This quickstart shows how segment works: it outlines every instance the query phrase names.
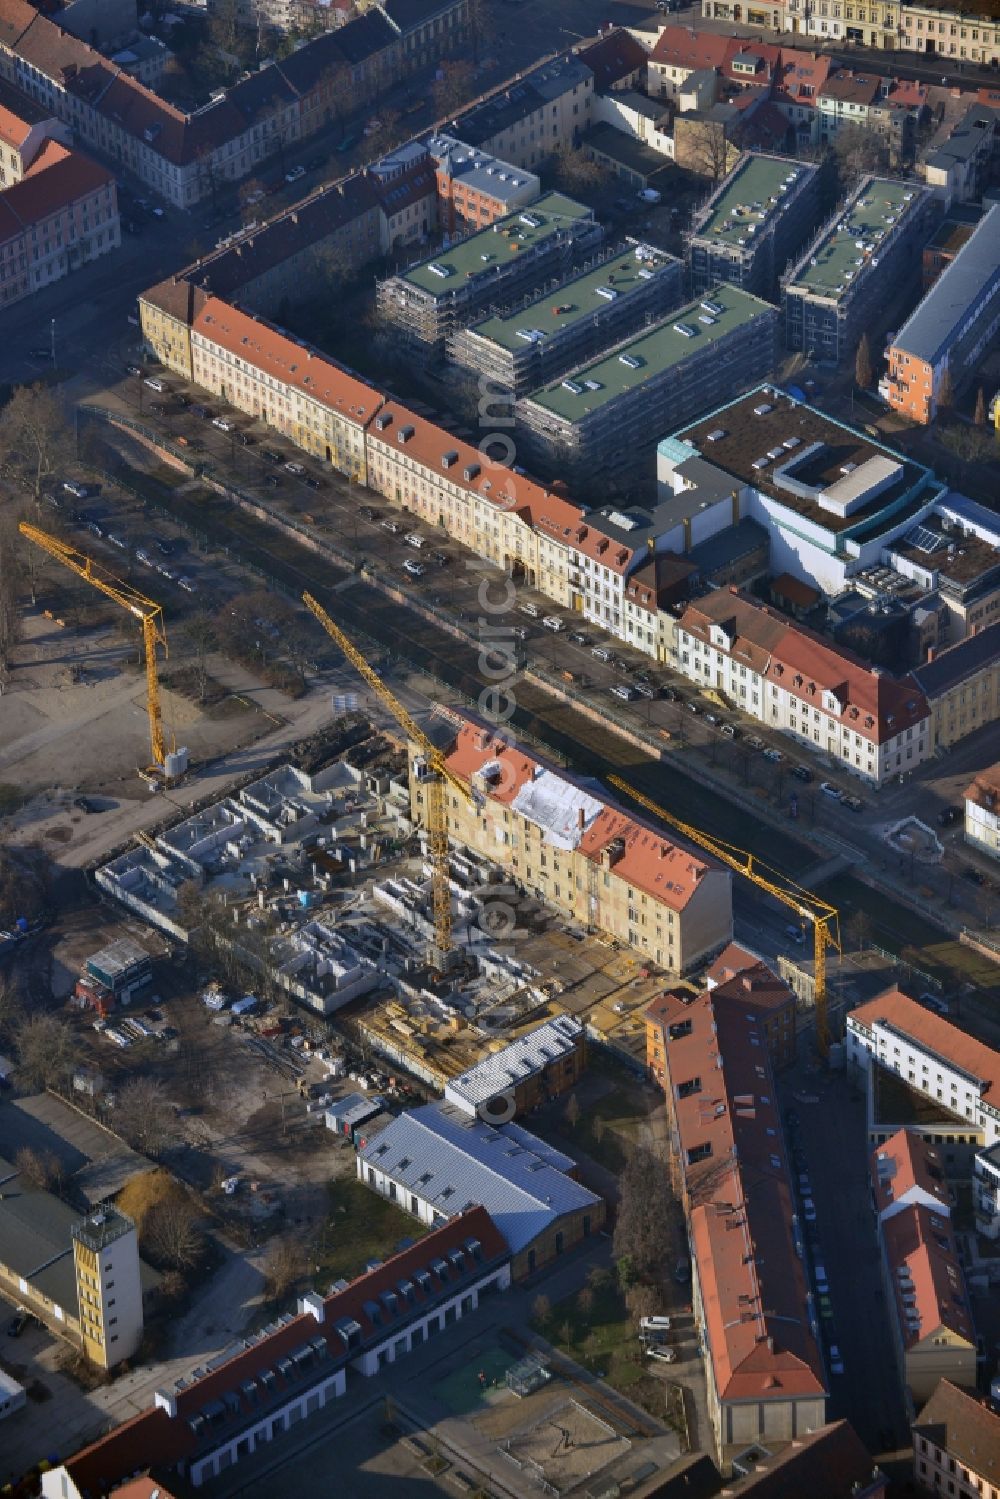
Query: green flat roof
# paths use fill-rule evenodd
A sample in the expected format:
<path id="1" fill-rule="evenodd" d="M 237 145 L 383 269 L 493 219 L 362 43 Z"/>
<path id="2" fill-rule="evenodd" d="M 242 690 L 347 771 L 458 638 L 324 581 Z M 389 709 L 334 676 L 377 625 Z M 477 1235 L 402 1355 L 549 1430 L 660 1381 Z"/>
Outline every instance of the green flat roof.
<path id="1" fill-rule="evenodd" d="M 528 396 L 528 400 L 568 421 L 580 420 L 616 397 L 642 386 L 665 371 L 706 350 L 725 335 L 765 313 L 776 314 L 774 306 L 732 285 L 724 284 L 672 312 L 649 329 L 617 347 L 614 351 Z M 642 361 L 637 369 L 622 363 L 622 355 Z M 710 303 L 722 310 L 717 315 L 706 313 L 703 303 Z M 675 330 L 682 323 L 694 331 L 690 337 Z M 584 388 L 579 394 L 567 387 L 567 381 Z M 590 390 L 584 383 L 592 380 L 600 389 Z M 700 320 L 714 315 L 716 321 L 709 323 Z"/>
<path id="2" fill-rule="evenodd" d="M 875 178 L 855 202 L 847 204 L 832 227 L 812 245 L 791 285 L 807 287 L 811 292 L 836 299 L 847 291 L 866 258 L 858 243 L 874 245 L 894 227 L 886 222 L 888 218 L 898 219 L 923 192 L 918 186 Z M 877 257 L 877 248 L 870 253 Z"/>
<path id="3" fill-rule="evenodd" d="M 754 154 L 739 163 L 724 183 L 703 226 L 698 229 L 696 237 L 726 245 L 736 245 L 741 237 L 752 240 L 746 231 L 753 224 L 755 233 L 779 211 L 785 196 L 778 190 L 785 185 L 791 174 L 814 173 L 816 169 L 808 164 L 789 158 Z"/>
<path id="4" fill-rule="evenodd" d="M 530 341 L 519 338 L 519 330 L 538 330 L 544 333 L 560 331 L 607 305 L 604 298 L 597 295 L 597 287 L 612 287 L 620 299 L 643 287 L 649 278 L 639 274 L 642 269 L 657 269 L 678 263 L 668 255 L 652 255 L 640 262 L 633 247 L 596 268 L 567 282 L 554 290 L 546 292 L 527 305 L 503 316 L 491 316 L 471 326 L 470 333 L 514 351 L 527 347 Z"/>
<path id="5" fill-rule="evenodd" d="M 489 227 L 414 265 L 401 273 L 402 279 L 427 292 L 444 295 L 452 292 L 473 273 L 483 273 L 510 262 L 523 249 L 539 244 L 570 222 L 592 217 L 590 209 L 559 193 L 548 193 L 531 205 L 522 206 Z M 447 270 L 448 274 L 443 277 L 430 269 L 433 264 Z M 525 216 L 538 221 L 536 227 L 524 222 Z M 511 248 L 516 242 L 518 250 Z"/>

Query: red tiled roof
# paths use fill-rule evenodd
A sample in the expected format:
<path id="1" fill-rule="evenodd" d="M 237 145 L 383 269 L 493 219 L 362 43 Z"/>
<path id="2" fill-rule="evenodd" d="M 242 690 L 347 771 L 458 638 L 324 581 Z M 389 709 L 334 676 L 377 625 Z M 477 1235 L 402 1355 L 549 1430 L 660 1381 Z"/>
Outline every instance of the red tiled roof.
<path id="1" fill-rule="evenodd" d="M 473 1238 L 481 1245 L 483 1267 L 502 1261 L 509 1251 L 505 1240 L 484 1208 L 475 1207 L 457 1216 L 378 1266 L 324 1298 L 324 1322 L 318 1323 L 310 1313 L 300 1313 L 217 1368 L 196 1379 L 189 1376 L 183 1389 L 166 1392 L 175 1395 L 178 1413 L 172 1418 L 162 1406 L 150 1407 L 66 1461 L 66 1470 L 77 1488 L 94 1496 L 104 1494 L 135 1472 L 161 1466 L 168 1468 L 198 1453 L 199 1443 L 189 1419 L 228 1394 L 238 1396 L 242 1415 L 245 1400 L 240 1387 L 313 1338 L 323 1337 L 335 1362 L 342 1362 L 347 1349 L 336 1327 L 344 1318 L 359 1323 L 364 1344 L 392 1331 L 388 1321 L 376 1328 L 364 1307 L 412 1276 Z M 432 1272 L 432 1300 L 436 1300 L 448 1283 Z M 428 1298 L 413 1280 L 414 1314 Z"/>
<path id="2" fill-rule="evenodd" d="M 1000 761 L 977 774 L 974 780 L 963 794 L 963 799 L 994 813 L 1000 813 Z"/>
<path id="3" fill-rule="evenodd" d="M 6 107 L 0 105 L 0 140 L 9 147 L 20 149 L 33 127 L 25 120 Z"/>
<path id="4" fill-rule="evenodd" d="M 820 91 L 822 97 L 848 102 L 870 105 L 879 97 L 881 81 L 878 76 L 861 74 L 847 69 L 842 69 L 830 75 Z"/>
<path id="5" fill-rule="evenodd" d="M 783 1147 L 779 1111 L 764 1037 L 724 985 L 686 1004 L 676 993 L 662 996 L 647 1013 L 664 1027 L 667 1080 L 676 1122 L 708 1349 L 718 1394 L 722 1400 L 767 1400 L 825 1395 L 822 1359 L 809 1327 L 806 1280 L 792 1235 L 794 1210 Z"/>
<path id="6" fill-rule="evenodd" d="M 579 61 L 585 64 L 594 73 L 594 88 L 597 93 L 605 92 L 618 82 L 645 67 L 647 56 L 646 49 L 625 29 L 616 29 L 577 54 Z"/>
<path id="7" fill-rule="evenodd" d="M 720 1499 L 802 1499 L 848 1499 L 857 1491 L 869 1499 L 879 1499 L 886 1492 L 887 1478 L 877 1487 L 875 1483 L 873 1458 L 849 1423 L 842 1420 L 795 1438 L 774 1455 L 761 1456 L 746 1477 L 728 1483 L 721 1491 Z"/>
<path id="8" fill-rule="evenodd" d="M 764 963 L 760 961 L 717 983 L 713 991 L 717 998 L 723 998 L 735 1002 L 747 1012 L 753 1015 L 790 1006 L 794 1007 L 795 997 L 788 985 Z"/>
<path id="9" fill-rule="evenodd" d="M 625 846 L 613 866 L 615 874 L 675 911 L 686 907 L 702 879 L 714 866 L 680 843 L 672 843 L 607 800 L 600 787 L 587 783 L 583 789 L 603 806 L 581 833 L 577 846 L 583 856 L 597 863 L 610 845 L 620 838 Z M 493 730 L 470 720 L 460 728 L 454 744 L 446 758 L 449 770 L 468 783 L 486 764 L 497 763 L 500 768 L 499 780 L 483 788 L 489 800 L 511 805 L 523 787 L 532 781 L 540 770 L 549 770 L 568 784 L 574 784 L 570 776 L 554 769 L 519 746 L 494 736 Z"/>
<path id="10" fill-rule="evenodd" d="M 731 942 L 719 955 L 706 972 L 706 979 L 709 983 L 709 987 L 722 983 L 744 970 L 756 967 L 761 961 L 759 955 L 752 953 L 735 942 Z"/>
<path id="11" fill-rule="evenodd" d="M 720 34 L 698 30 L 678 25 L 670 25 L 665 27 L 650 55 L 652 61 L 675 67 L 686 68 L 692 71 L 721 69 L 730 50 L 731 39 Z"/>
<path id="12" fill-rule="evenodd" d="M 923 695 L 911 678 L 896 680 L 862 661 L 857 656 L 733 589 L 720 589 L 688 607 L 677 627 L 706 640 L 712 623 L 723 627 L 729 637 L 728 654 L 810 704 L 818 706 L 825 691 L 834 694 L 838 707 L 825 712 L 865 739 L 878 744 L 921 722 L 930 713 Z"/>
<path id="13" fill-rule="evenodd" d="M 950 1207 L 943 1164 L 939 1152 L 914 1131 L 902 1128 L 872 1152 L 869 1163 L 876 1208 L 879 1216 L 904 1201 L 907 1195 L 919 1190 L 936 1201 L 945 1216 L 950 1216 Z"/>
<path id="14" fill-rule="evenodd" d="M 882 1223 L 882 1233 L 897 1317 L 904 1346 L 908 1349 L 923 1343 L 944 1329 L 971 1345 L 975 1344 L 975 1335 L 966 1292 L 963 1273 L 950 1220 L 923 1205 L 908 1207 Z M 910 1277 L 900 1278 L 898 1272 L 906 1266 Z"/>
<path id="15" fill-rule="evenodd" d="M 369 445 L 373 452 L 383 447 L 394 452 L 405 451 L 407 458 L 433 471 L 446 474 L 448 482 L 481 497 L 488 503 L 504 510 L 515 512 L 530 524 L 536 506 L 547 501 L 546 490 L 535 481 L 500 464 L 491 464 L 480 449 L 458 439 L 432 421 L 420 416 L 395 400 L 386 400 L 378 414 L 378 421 L 369 428 Z M 453 453 L 457 456 L 446 470 L 442 467 L 444 455 Z M 406 427 L 413 429 L 404 443 L 400 444 L 400 435 Z M 466 469 L 473 475 L 466 479 Z"/>
<path id="16" fill-rule="evenodd" d="M 1000 1487 L 1000 1418 L 979 1395 L 961 1389 L 948 1380 L 942 1379 L 914 1423 L 913 1430 L 986 1481 L 995 1490 Z"/>
<path id="17" fill-rule="evenodd" d="M 274 326 L 211 296 L 194 318 L 193 331 L 281 382 L 301 391 L 359 426 L 364 426 L 383 403 L 380 393 L 319 352 L 303 347 L 294 339 Z"/>
<path id="18" fill-rule="evenodd" d="M 878 1020 L 891 1024 L 926 1049 L 933 1051 L 945 1061 L 952 1062 L 984 1084 L 983 1093 L 994 1105 L 1000 1092 L 1000 1054 L 948 1021 L 902 993 L 898 988 L 891 988 L 850 1012 L 847 1018 L 869 1030 Z"/>
<path id="19" fill-rule="evenodd" d="M 4 241 L 17 233 L 52 216 L 61 210 L 113 184 L 114 174 L 90 158 L 78 152 L 69 150 L 54 140 L 46 140 L 22 180 L 12 185 L 0 198 L 4 213 L 0 236 Z"/>

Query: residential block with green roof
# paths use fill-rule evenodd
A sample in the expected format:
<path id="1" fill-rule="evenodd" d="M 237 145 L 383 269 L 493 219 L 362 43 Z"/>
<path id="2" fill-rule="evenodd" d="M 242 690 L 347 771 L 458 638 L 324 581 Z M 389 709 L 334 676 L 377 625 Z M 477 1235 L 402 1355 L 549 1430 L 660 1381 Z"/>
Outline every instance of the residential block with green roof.
<path id="1" fill-rule="evenodd" d="M 608 352 L 516 402 L 515 415 L 520 446 L 536 466 L 546 469 L 549 478 L 566 477 L 582 483 L 640 471 L 664 431 L 768 376 L 776 365 L 779 317 L 776 308 L 736 286 L 719 285 Z"/>
<path id="2" fill-rule="evenodd" d="M 376 297 L 381 317 L 395 324 L 407 337 L 424 346 L 440 346 L 451 332 L 471 321 L 475 315 L 491 307 L 504 308 L 554 275 L 565 274 L 579 254 L 601 242 L 603 233 L 590 209 L 554 191 L 494 222 L 490 227 L 455 242 L 380 283 Z"/>
<path id="3" fill-rule="evenodd" d="M 728 282 L 766 297 L 776 297 L 779 275 L 813 229 L 819 210 L 819 170 L 811 164 L 784 157 L 756 153 L 744 155 L 730 173 L 723 179 L 693 220 L 688 252 L 692 290 L 697 292 L 717 283 Z"/>
<path id="4" fill-rule="evenodd" d="M 501 314 L 492 315 L 454 334 L 447 349 L 451 362 L 478 375 L 489 378 L 519 396 L 556 378 L 574 365 L 636 331 L 644 321 L 659 317 L 682 299 L 684 265 L 672 255 L 641 243 L 631 243 L 624 249 L 600 257 L 579 274 L 543 292 L 533 300 Z"/>
<path id="5" fill-rule="evenodd" d="M 841 361 L 853 357 L 863 330 L 884 332 L 878 317 L 910 285 L 915 292 L 921 275 L 923 247 L 942 208 L 933 193 L 917 184 L 868 176 L 821 230 L 783 280 L 782 293 L 786 345 L 818 359 Z"/>

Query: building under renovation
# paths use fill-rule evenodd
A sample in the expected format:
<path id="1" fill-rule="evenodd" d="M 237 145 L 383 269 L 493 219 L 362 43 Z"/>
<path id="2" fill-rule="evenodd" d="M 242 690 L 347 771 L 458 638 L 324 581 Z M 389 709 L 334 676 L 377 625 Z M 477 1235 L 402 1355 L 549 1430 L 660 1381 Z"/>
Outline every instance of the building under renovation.
<path id="1" fill-rule="evenodd" d="M 492 315 L 456 333 L 448 343 L 449 362 L 520 396 L 554 379 L 611 344 L 628 337 L 647 322 L 660 317 L 682 299 L 684 267 L 679 260 L 651 246 L 636 242 L 625 249 L 603 255 L 572 279 L 548 286 L 540 295 L 500 314 Z"/>
<path id="2" fill-rule="evenodd" d="M 701 292 L 724 281 L 766 298 L 775 297 L 780 276 L 814 227 L 819 211 L 819 178 L 817 166 L 788 158 L 755 153 L 744 156 L 718 186 L 693 221 L 688 253 L 692 291 Z"/>
<path id="3" fill-rule="evenodd" d="M 528 207 L 519 208 L 476 234 L 449 243 L 433 256 L 416 263 L 377 285 L 377 305 L 380 318 L 395 327 L 397 335 L 428 351 L 442 348 L 448 336 L 485 311 L 507 307 L 553 278 L 562 279 L 580 256 L 600 244 L 604 234 L 590 209 L 561 194 L 550 192 Z"/>

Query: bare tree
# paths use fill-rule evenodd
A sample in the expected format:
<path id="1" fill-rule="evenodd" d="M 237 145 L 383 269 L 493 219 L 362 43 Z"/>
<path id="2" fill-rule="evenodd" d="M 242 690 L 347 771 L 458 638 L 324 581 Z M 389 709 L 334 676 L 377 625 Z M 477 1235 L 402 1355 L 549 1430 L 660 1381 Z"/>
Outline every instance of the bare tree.
<path id="1" fill-rule="evenodd" d="M 241 218 L 244 225 L 249 224 L 258 219 L 260 212 L 259 206 L 265 191 L 262 183 L 256 178 L 249 178 L 241 183 L 238 190 Z"/>
<path id="2" fill-rule="evenodd" d="M 21 576 L 21 556 L 20 539 L 13 520 L 6 517 L 0 525 L 0 690 L 8 678 L 13 650 L 21 635 L 21 616 L 18 605 Z"/>
<path id="3" fill-rule="evenodd" d="M 954 404 L 954 385 L 949 365 L 944 365 L 937 398 L 937 408 L 942 413 L 950 410 Z"/>
<path id="4" fill-rule="evenodd" d="M 54 392 L 42 384 L 17 386 L 10 400 L 0 413 L 0 449 L 11 463 L 22 472 L 31 485 L 36 498 L 40 497 L 44 482 L 72 457 L 73 446 L 63 404 Z"/>
<path id="5" fill-rule="evenodd" d="M 552 167 L 557 185 L 568 193 L 576 192 L 599 191 L 609 184 L 611 176 L 610 170 L 589 156 L 582 148 L 561 144 L 553 154 Z"/>
<path id="6" fill-rule="evenodd" d="M 26 1185 L 38 1191 L 58 1191 L 64 1182 L 66 1173 L 63 1164 L 51 1150 L 37 1150 L 30 1147 L 24 1147 L 15 1154 L 14 1165 Z"/>
<path id="7" fill-rule="evenodd" d="M 641 1324 L 642 1318 L 658 1314 L 660 1307 L 660 1296 L 655 1287 L 642 1283 L 638 1283 L 631 1286 L 626 1293 L 626 1302 L 630 1315 L 637 1326 Z"/>
<path id="8" fill-rule="evenodd" d="M 595 1300 L 595 1293 L 591 1286 L 585 1284 L 577 1294 L 576 1301 L 577 1309 L 583 1321 L 589 1324 L 590 1319 L 593 1312 Z"/>
<path id="9" fill-rule="evenodd" d="M 206 1244 L 195 1210 L 183 1193 L 179 1190 L 172 1193 L 150 1208 L 143 1223 L 143 1247 L 157 1263 L 179 1271 L 194 1269 L 204 1256 Z"/>
<path id="10" fill-rule="evenodd" d="M 154 1159 L 160 1157 L 176 1137 L 176 1116 L 164 1085 L 155 1078 L 139 1077 L 128 1080 L 118 1093 L 115 1116 L 119 1131 L 132 1146 Z"/>
<path id="11" fill-rule="evenodd" d="M 612 1246 L 623 1283 L 654 1273 L 661 1261 L 672 1234 L 666 1164 L 645 1147 L 633 1146 L 628 1155 L 621 1178 L 619 1202 Z"/>
<path id="12" fill-rule="evenodd" d="M 739 157 L 739 149 L 728 136 L 725 123 L 699 115 L 677 115 L 674 123 L 676 160 L 678 165 L 707 178 L 713 183 L 720 181 Z"/>
<path id="13" fill-rule="evenodd" d="M 302 1279 L 306 1270 L 306 1258 L 304 1246 L 299 1240 L 290 1236 L 282 1236 L 271 1240 L 265 1257 L 264 1272 L 269 1297 L 276 1303 L 283 1301 Z"/>
<path id="14" fill-rule="evenodd" d="M 19 1079 L 25 1087 L 42 1089 L 47 1087 L 60 1088 L 65 1087 L 73 1070 L 75 1046 L 70 1031 L 64 1022 L 54 1015 L 42 1014 L 29 1017 L 17 1028 L 15 1040 Z"/>
<path id="15" fill-rule="evenodd" d="M 981 385 L 977 392 L 977 396 L 974 413 L 973 422 L 978 427 L 983 427 L 986 423 L 986 405 L 984 391 Z"/>
<path id="16" fill-rule="evenodd" d="M 870 915 L 863 909 L 857 909 L 851 914 L 846 924 L 849 935 L 856 949 L 862 952 L 870 938 L 873 930 L 873 925 Z"/>
<path id="17" fill-rule="evenodd" d="M 869 338 L 867 332 L 863 332 L 856 351 L 855 368 L 855 381 L 857 386 L 862 389 L 871 387 L 873 376 Z"/>
<path id="18" fill-rule="evenodd" d="M 441 117 L 452 114 L 474 96 L 474 69 L 472 63 L 463 59 L 443 61 L 440 67 L 440 77 L 436 79 L 432 87 L 432 94 L 436 110 Z"/>
<path id="19" fill-rule="evenodd" d="M 206 695 L 208 679 L 207 661 L 210 653 L 218 647 L 218 629 L 215 617 L 206 611 L 199 611 L 185 620 L 179 632 L 182 644 L 190 651 L 197 672 L 199 700 L 203 702 Z"/>
<path id="20" fill-rule="evenodd" d="M 846 187 L 851 181 L 871 171 L 884 170 L 888 164 L 888 148 L 885 139 L 875 132 L 857 124 L 846 124 L 839 129 L 833 139 L 832 148 L 839 172 L 842 187 Z"/>
<path id="21" fill-rule="evenodd" d="M 25 1006 L 20 986 L 12 973 L 0 973 L 0 1038 L 5 1042 L 13 1039 L 25 1018 Z"/>
<path id="22" fill-rule="evenodd" d="M 564 1114 L 567 1123 L 571 1130 L 575 1131 L 581 1116 L 581 1109 L 575 1093 L 572 1093 L 569 1098 L 565 1107 Z"/>
<path id="23" fill-rule="evenodd" d="M 531 1316 L 533 1321 L 540 1325 L 545 1325 L 550 1319 L 552 1312 L 551 1302 L 545 1294 L 541 1293 L 533 1299 L 531 1306 Z"/>

